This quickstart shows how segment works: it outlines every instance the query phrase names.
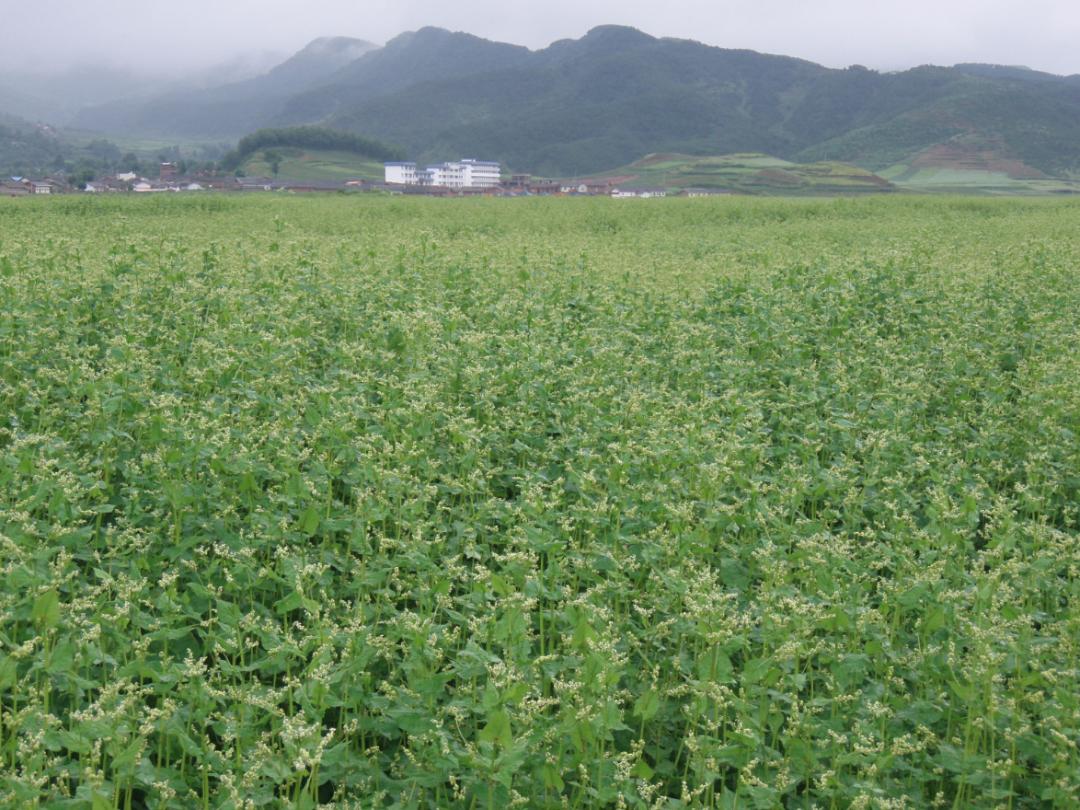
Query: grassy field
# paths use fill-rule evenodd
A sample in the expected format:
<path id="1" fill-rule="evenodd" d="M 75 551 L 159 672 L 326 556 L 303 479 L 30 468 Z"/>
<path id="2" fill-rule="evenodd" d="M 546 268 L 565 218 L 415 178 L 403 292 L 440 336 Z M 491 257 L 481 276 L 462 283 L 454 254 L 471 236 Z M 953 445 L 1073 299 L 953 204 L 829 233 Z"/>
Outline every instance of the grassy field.
<path id="1" fill-rule="evenodd" d="M 459 200 L 211 196 L 0 201 L 0 806 L 66 808 L 515 808 L 1075 808 L 1080 789 L 1080 206 L 1066 201 L 874 198 L 851 200 L 668 200 L 640 207 L 603 199 Z"/>
<path id="2" fill-rule="evenodd" d="M 963 193 L 993 195 L 1035 195 L 1080 194 L 1080 185 L 1073 181 L 1048 178 L 1018 178 L 1002 172 L 941 167 L 913 167 L 904 163 L 882 170 L 879 174 L 904 190 L 919 192 Z"/>
<path id="3" fill-rule="evenodd" d="M 895 190 L 888 181 L 864 169 L 837 162 L 800 164 L 761 154 L 748 153 L 709 157 L 673 154 L 667 155 L 651 155 L 629 166 L 610 172 L 608 176 L 634 177 L 625 185 L 718 189 L 744 194 L 814 196 L 889 192 Z"/>
<path id="4" fill-rule="evenodd" d="M 324 150 L 308 150 L 292 147 L 279 147 L 274 149 L 281 157 L 277 179 L 300 182 L 321 181 L 342 181 L 352 179 L 364 179 L 381 182 L 385 176 L 383 162 L 374 161 L 351 152 Z M 249 176 L 272 176 L 272 168 L 265 158 L 265 150 L 261 150 L 244 163 L 242 171 Z"/>

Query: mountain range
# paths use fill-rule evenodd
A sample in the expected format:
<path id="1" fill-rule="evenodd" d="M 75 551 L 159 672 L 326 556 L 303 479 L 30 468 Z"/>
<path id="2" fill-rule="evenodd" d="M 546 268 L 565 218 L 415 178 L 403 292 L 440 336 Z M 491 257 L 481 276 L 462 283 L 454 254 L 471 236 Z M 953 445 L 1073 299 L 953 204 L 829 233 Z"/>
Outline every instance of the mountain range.
<path id="1" fill-rule="evenodd" d="M 261 76 L 208 89 L 190 89 L 84 107 L 70 120 L 73 127 L 106 134 L 187 140 L 235 139 L 257 128 L 317 124 L 395 143 L 420 160 L 470 156 L 499 160 L 515 170 L 563 176 L 601 172 L 657 152 L 709 155 L 756 151 L 795 161 L 843 160 L 875 171 L 903 163 L 956 161 L 1029 176 L 1073 177 L 1080 175 L 1080 76 L 1065 77 L 1009 66 L 966 64 L 883 73 L 858 66 L 837 70 L 796 58 L 715 47 L 688 40 L 654 37 L 632 28 L 601 25 L 579 39 L 558 41 L 540 51 L 431 27 L 401 35 L 381 47 L 350 38 L 323 38 Z"/>

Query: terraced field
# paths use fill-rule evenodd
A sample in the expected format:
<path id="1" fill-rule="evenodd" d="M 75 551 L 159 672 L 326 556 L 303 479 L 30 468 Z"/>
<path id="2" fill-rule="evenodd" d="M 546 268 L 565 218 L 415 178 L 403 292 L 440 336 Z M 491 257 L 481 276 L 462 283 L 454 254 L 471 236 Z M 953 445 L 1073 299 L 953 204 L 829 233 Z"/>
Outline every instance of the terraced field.
<path id="1" fill-rule="evenodd" d="M 889 181 L 867 170 L 837 162 L 801 164 L 761 154 L 748 153 L 708 157 L 672 154 L 651 155 L 631 165 L 611 172 L 612 176 L 632 178 L 623 185 L 647 185 L 680 188 L 703 188 L 744 194 L 798 196 L 854 195 L 895 191 Z"/>
<path id="2" fill-rule="evenodd" d="M 773 808 L 1074 808 L 1080 791 L 1080 206 L 1065 201 L 869 198 L 842 201 L 668 200 L 638 206 L 605 199 L 460 200 L 211 196 L 0 201 L 0 806 L 63 808 Z"/>

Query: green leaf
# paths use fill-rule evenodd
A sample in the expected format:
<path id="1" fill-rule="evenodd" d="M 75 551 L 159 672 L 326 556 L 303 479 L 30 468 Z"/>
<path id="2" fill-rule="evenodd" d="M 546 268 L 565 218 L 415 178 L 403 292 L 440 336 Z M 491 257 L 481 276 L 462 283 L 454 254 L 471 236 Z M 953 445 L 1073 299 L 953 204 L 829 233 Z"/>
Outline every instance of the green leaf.
<path id="1" fill-rule="evenodd" d="M 654 770 L 643 760 L 639 760 L 631 770 L 631 776 L 644 780 L 648 780 L 652 778 L 654 774 Z"/>
<path id="2" fill-rule="evenodd" d="M 705 681 L 710 681 L 718 683 L 732 683 L 734 668 L 728 655 L 722 649 L 715 648 L 698 660 L 697 670 L 699 679 Z"/>
<path id="3" fill-rule="evenodd" d="M 487 723 L 479 735 L 480 741 L 499 745 L 504 749 L 510 747 L 513 741 L 510 720 L 509 716 L 505 710 L 498 709 L 488 714 Z"/>
<path id="4" fill-rule="evenodd" d="M 929 635 L 946 626 L 946 617 L 944 609 L 939 605 L 928 610 L 922 621 L 922 629 L 925 634 Z"/>
<path id="5" fill-rule="evenodd" d="M 571 643 L 575 649 L 585 649 L 588 640 L 595 638 L 595 632 L 586 619 L 583 614 L 578 619 L 575 628 Z"/>
<path id="6" fill-rule="evenodd" d="M 313 506 L 309 506 L 302 514 L 300 518 L 299 525 L 300 531 L 309 537 L 315 534 L 319 527 L 321 518 L 319 510 Z"/>
<path id="7" fill-rule="evenodd" d="M 503 692 L 502 699 L 507 705 L 515 705 L 521 701 L 528 693 L 529 689 L 528 684 L 521 681 L 510 686 Z"/>
<path id="8" fill-rule="evenodd" d="M 541 769 L 541 777 L 545 789 L 561 792 L 565 787 L 565 784 L 557 767 L 550 763 L 545 763 Z"/>
<path id="9" fill-rule="evenodd" d="M 7 656 L 0 657 L 0 690 L 7 689 L 14 685 L 17 681 L 17 664 L 15 660 Z"/>
<path id="10" fill-rule="evenodd" d="M 642 694 L 635 702 L 633 711 L 634 715 L 646 722 L 656 715 L 660 708 L 661 702 L 659 695 L 655 690 L 652 689 Z"/>
<path id="11" fill-rule="evenodd" d="M 287 596 L 277 601 L 274 606 L 276 611 L 279 615 L 284 615 L 294 610 L 302 608 L 312 613 L 316 613 L 319 608 L 318 603 L 311 599 L 303 597 L 299 592 L 293 591 Z"/>
<path id="12" fill-rule="evenodd" d="M 73 670 L 76 650 L 74 644 L 69 641 L 63 641 L 56 644 L 54 648 L 50 651 L 45 669 L 51 674 L 66 673 Z"/>
<path id="13" fill-rule="evenodd" d="M 64 747 L 69 751 L 79 754 L 88 754 L 92 749 L 92 744 L 90 740 L 84 736 L 70 731 L 62 730 L 57 733 L 57 738 Z"/>
<path id="14" fill-rule="evenodd" d="M 771 660 L 766 658 L 758 658 L 747 661 L 744 665 L 741 678 L 741 682 L 747 684 L 754 684 L 759 682 L 765 680 L 772 666 Z"/>
<path id="15" fill-rule="evenodd" d="M 60 616 L 59 596 L 57 590 L 53 588 L 38 596 L 33 603 L 31 618 L 33 622 L 46 630 L 56 627 L 59 622 Z"/>

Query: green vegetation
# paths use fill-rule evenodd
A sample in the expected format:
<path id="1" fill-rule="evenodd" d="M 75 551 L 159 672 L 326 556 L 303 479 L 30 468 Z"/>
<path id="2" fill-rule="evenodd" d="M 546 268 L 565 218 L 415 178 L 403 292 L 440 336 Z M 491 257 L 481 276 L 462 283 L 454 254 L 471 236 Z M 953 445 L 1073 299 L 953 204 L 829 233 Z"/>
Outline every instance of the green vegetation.
<path id="1" fill-rule="evenodd" d="M 611 170 L 651 153 L 706 155 L 760 152 L 803 163 L 838 161 L 876 171 L 904 162 L 928 147 L 971 138 L 984 139 L 1000 154 L 1059 178 L 1080 171 L 1080 101 L 1075 80 L 1032 71 L 963 64 L 953 68 L 923 67 L 887 75 L 856 66 L 839 71 L 794 58 L 712 47 L 687 40 L 655 38 L 630 28 L 602 25 L 578 40 L 564 40 L 538 51 L 435 28 L 404 34 L 304 88 L 272 73 L 261 78 L 258 92 L 243 84 L 182 99 L 128 102 L 83 113 L 81 125 L 106 131 L 166 133 L 173 137 L 236 136 L 262 126 L 327 125 L 398 143 L 419 160 L 442 160 L 467 155 L 498 160 L 515 170 L 546 176 L 578 176 Z"/>
<path id="2" fill-rule="evenodd" d="M 1007 172 L 944 166 L 940 167 L 928 166 L 924 167 L 900 164 L 878 173 L 900 188 L 922 192 L 971 193 L 986 194 L 1019 195 L 1080 194 L 1080 184 L 1068 179 L 1012 177 Z"/>
<path id="3" fill-rule="evenodd" d="M 384 174 L 383 163 L 365 158 L 352 152 L 327 150 L 311 150 L 295 148 L 280 148 L 275 150 L 281 159 L 276 174 L 271 163 L 267 160 L 265 151 L 256 152 L 240 166 L 240 170 L 247 176 L 275 176 L 282 180 L 298 182 L 341 181 L 351 179 L 363 179 L 373 181 L 382 181 Z"/>
<path id="4" fill-rule="evenodd" d="M 893 185 L 882 177 L 863 169 L 839 163 L 799 164 L 764 155 L 750 153 L 710 157 L 698 157 L 686 155 L 651 155 L 626 167 L 605 174 L 610 177 L 628 178 L 621 183 L 629 186 L 646 185 L 681 189 L 692 188 L 723 190 L 746 194 L 815 195 L 851 194 L 894 191 Z"/>
<path id="5" fill-rule="evenodd" d="M 39 176 L 49 175 L 67 178 L 75 186 L 94 178 L 122 171 L 131 171 L 156 177 L 161 161 L 174 161 L 184 170 L 212 170 L 216 160 L 222 157 L 229 148 L 218 145 L 194 143 L 179 145 L 162 141 L 126 138 L 107 139 L 98 135 L 68 131 L 58 133 L 48 128 L 36 126 L 9 116 L 0 116 L 0 177 L 12 175 Z"/>
<path id="6" fill-rule="evenodd" d="M 1067 201 L 873 198 L 832 201 L 717 199 L 630 205 L 605 199 L 456 200 L 238 195 L 0 201 L 0 806 L 87 809 L 357 806 L 367 808 L 1074 808 L 1080 791 L 1080 278 L 1079 205 Z"/>
<path id="7" fill-rule="evenodd" d="M 55 137 L 26 122 L 9 116 L 0 118 L 0 177 L 27 174 L 44 169 L 61 172 L 65 166 L 65 146 Z"/>
<path id="8" fill-rule="evenodd" d="M 242 138 L 234 151 L 224 157 L 221 162 L 223 169 L 232 170 L 238 167 L 249 157 L 258 151 L 270 148 L 291 147 L 348 152 L 371 161 L 386 161 L 402 159 L 403 153 L 399 148 L 387 145 L 371 139 L 349 133 L 318 127 L 304 126 L 279 129 L 263 129 Z"/>

